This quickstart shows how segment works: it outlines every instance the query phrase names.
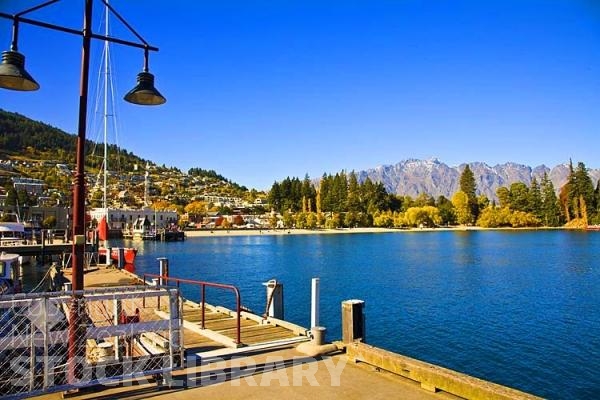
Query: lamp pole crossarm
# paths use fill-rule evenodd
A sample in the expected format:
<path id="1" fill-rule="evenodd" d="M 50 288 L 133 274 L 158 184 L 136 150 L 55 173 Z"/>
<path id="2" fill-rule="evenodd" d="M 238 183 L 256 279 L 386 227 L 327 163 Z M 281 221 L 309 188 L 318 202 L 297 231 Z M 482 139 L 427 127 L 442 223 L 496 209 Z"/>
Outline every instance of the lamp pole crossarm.
<path id="1" fill-rule="evenodd" d="M 66 27 L 28 18 L 21 17 L 17 14 L 13 15 L 2 12 L 0 12 L 0 17 L 7 19 L 45 28 L 63 32 L 80 36 L 84 35 L 81 30 Z M 90 37 L 94 39 L 102 40 L 122 45 L 143 49 L 147 49 L 151 51 L 159 51 L 159 48 L 154 46 L 149 45 L 142 39 L 142 43 L 134 42 L 91 32 Z"/>

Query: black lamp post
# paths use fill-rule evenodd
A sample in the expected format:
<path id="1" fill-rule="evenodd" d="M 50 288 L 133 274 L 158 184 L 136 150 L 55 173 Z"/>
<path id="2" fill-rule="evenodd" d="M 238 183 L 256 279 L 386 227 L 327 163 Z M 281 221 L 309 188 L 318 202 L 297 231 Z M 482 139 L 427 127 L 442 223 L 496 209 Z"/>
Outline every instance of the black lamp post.
<path id="1" fill-rule="evenodd" d="M 93 0 L 85 0 L 84 22 L 82 31 L 23 17 L 24 15 L 55 3 L 61 0 L 51 0 L 13 15 L 0 12 L 0 17 L 13 20 L 13 31 L 10 51 L 3 52 L 0 67 L 0 87 L 11 90 L 24 91 L 38 90 L 39 85 L 25 69 L 25 58 L 17 48 L 19 22 L 82 36 L 83 42 L 81 62 L 78 131 L 76 149 L 76 169 L 73 190 L 73 210 L 72 231 L 73 235 L 72 258 L 72 301 L 70 310 L 68 354 L 69 358 L 68 377 L 70 383 L 76 383 L 79 377 L 78 368 L 80 357 L 85 357 L 85 313 L 81 299 L 84 286 L 83 273 L 85 245 L 85 148 L 91 39 L 98 39 L 133 47 L 144 49 L 144 70 L 137 76 L 138 84 L 123 98 L 129 102 L 142 105 L 160 105 L 167 101 L 154 86 L 154 76 L 148 72 L 148 54 L 150 50 L 158 52 L 158 48 L 150 46 L 105 0 L 100 0 L 142 43 L 137 43 L 92 33 L 92 20 Z"/>

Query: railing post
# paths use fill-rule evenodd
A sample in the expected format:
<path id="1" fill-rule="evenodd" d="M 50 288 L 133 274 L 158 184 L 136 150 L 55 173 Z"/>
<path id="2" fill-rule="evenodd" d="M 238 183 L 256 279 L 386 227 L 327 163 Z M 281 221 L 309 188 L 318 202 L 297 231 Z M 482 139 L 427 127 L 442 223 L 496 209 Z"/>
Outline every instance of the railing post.
<path id="1" fill-rule="evenodd" d="M 183 354 L 181 350 L 181 344 L 184 342 L 181 341 L 181 315 L 179 314 L 180 308 L 180 296 L 179 290 L 175 290 L 169 289 L 170 319 L 170 327 L 169 336 L 170 344 L 169 348 L 171 363 L 172 368 L 176 367 L 173 363 L 174 357 L 174 349 L 176 349 L 180 352 L 178 356 L 180 360 L 180 366 L 183 366 Z M 176 324 L 173 323 L 177 320 Z"/>
<path id="2" fill-rule="evenodd" d="M 161 278 L 152 278 L 153 286 L 158 287 L 159 285 L 159 279 Z M 157 309 L 159 309 L 160 311 L 161 303 L 161 298 L 160 294 L 158 295 L 157 296 Z"/>
<path id="3" fill-rule="evenodd" d="M 43 327 L 44 343 L 43 347 L 44 353 L 43 358 L 44 372 L 44 377 L 43 388 L 45 389 L 49 387 L 54 378 L 54 376 L 50 380 L 49 359 L 49 338 L 48 313 L 48 304 L 49 300 L 47 296 L 44 296 L 43 301 Z"/>
<path id="4" fill-rule="evenodd" d="M 237 339 L 236 344 L 241 344 L 241 301 L 239 292 L 236 288 L 235 292 L 236 296 L 237 320 Z"/>
<path id="5" fill-rule="evenodd" d="M 205 329 L 205 284 L 201 284 L 201 293 L 202 291 L 201 298 L 202 303 L 201 316 L 201 328 L 204 329 Z"/>
<path id="6" fill-rule="evenodd" d="M 119 324 L 119 318 L 121 314 L 122 310 L 122 304 L 120 299 L 116 298 L 113 301 L 113 323 L 115 326 Z M 120 348 L 121 340 L 119 336 L 115 336 L 114 341 L 114 355 L 116 360 L 119 360 L 121 357 L 121 353 Z M 143 298 L 143 302 L 145 302 L 145 295 Z"/>

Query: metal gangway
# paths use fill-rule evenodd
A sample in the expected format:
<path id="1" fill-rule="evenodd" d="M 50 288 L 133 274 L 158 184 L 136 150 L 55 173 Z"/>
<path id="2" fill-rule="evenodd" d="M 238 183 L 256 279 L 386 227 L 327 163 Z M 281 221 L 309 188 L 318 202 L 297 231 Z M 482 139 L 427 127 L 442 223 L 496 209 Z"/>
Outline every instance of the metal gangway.
<path id="1" fill-rule="evenodd" d="M 163 383 L 170 384 L 172 372 L 183 367 L 184 359 L 182 333 L 181 307 L 179 291 L 176 287 L 161 288 L 128 286 L 69 292 L 52 292 L 0 296 L 0 399 L 16 399 L 96 385 L 115 383 L 151 376 Z M 157 299 L 168 305 L 168 317 L 156 315 Z M 71 317 L 74 305 L 79 308 L 75 322 Z M 77 332 L 75 340 L 68 333 L 72 331 Z M 76 324 L 74 331 L 70 324 Z"/>

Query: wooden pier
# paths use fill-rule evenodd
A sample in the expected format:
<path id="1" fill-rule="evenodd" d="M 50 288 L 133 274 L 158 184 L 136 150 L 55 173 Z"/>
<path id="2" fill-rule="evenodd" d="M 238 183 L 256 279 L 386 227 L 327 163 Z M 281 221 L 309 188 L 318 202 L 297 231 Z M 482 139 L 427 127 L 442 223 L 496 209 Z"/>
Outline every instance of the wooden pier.
<path id="1" fill-rule="evenodd" d="M 4 246 L 0 246 L 0 252 L 15 253 L 24 256 L 56 255 L 60 255 L 64 253 L 68 253 L 72 252 L 73 243 L 58 243 L 56 244 L 28 244 Z M 86 251 L 92 251 L 92 246 L 86 246 Z"/>
<path id="2" fill-rule="evenodd" d="M 291 323 L 273 318 L 266 318 L 247 312 L 241 311 L 241 343 L 236 343 L 237 329 L 236 312 L 223 307 L 216 307 L 206 303 L 204 319 L 204 328 L 202 328 L 202 310 L 201 305 L 193 301 L 185 300 L 183 306 L 184 347 L 188 353 L 202 354 L 206 352 L 225 351 L 229 353 L 243 347 L 277 345 L 285 342 L 290 343 L 300 342 L 309 340 L 308 331 L 304 328 Z M 136 275 L 123 270 L 110 267 L 98 267 L 85 273 L 84 282 L 86 288 L 124 286 L 134 284 L 143 285 L 142 280 Z M 162 297 L 161 300 L 143 305 L 139 305 L 142 319 L 152 319 L 167 318 L 168 299 Z M 68 279 L 70 272 L 67 268 L 64 272 Z"/>

